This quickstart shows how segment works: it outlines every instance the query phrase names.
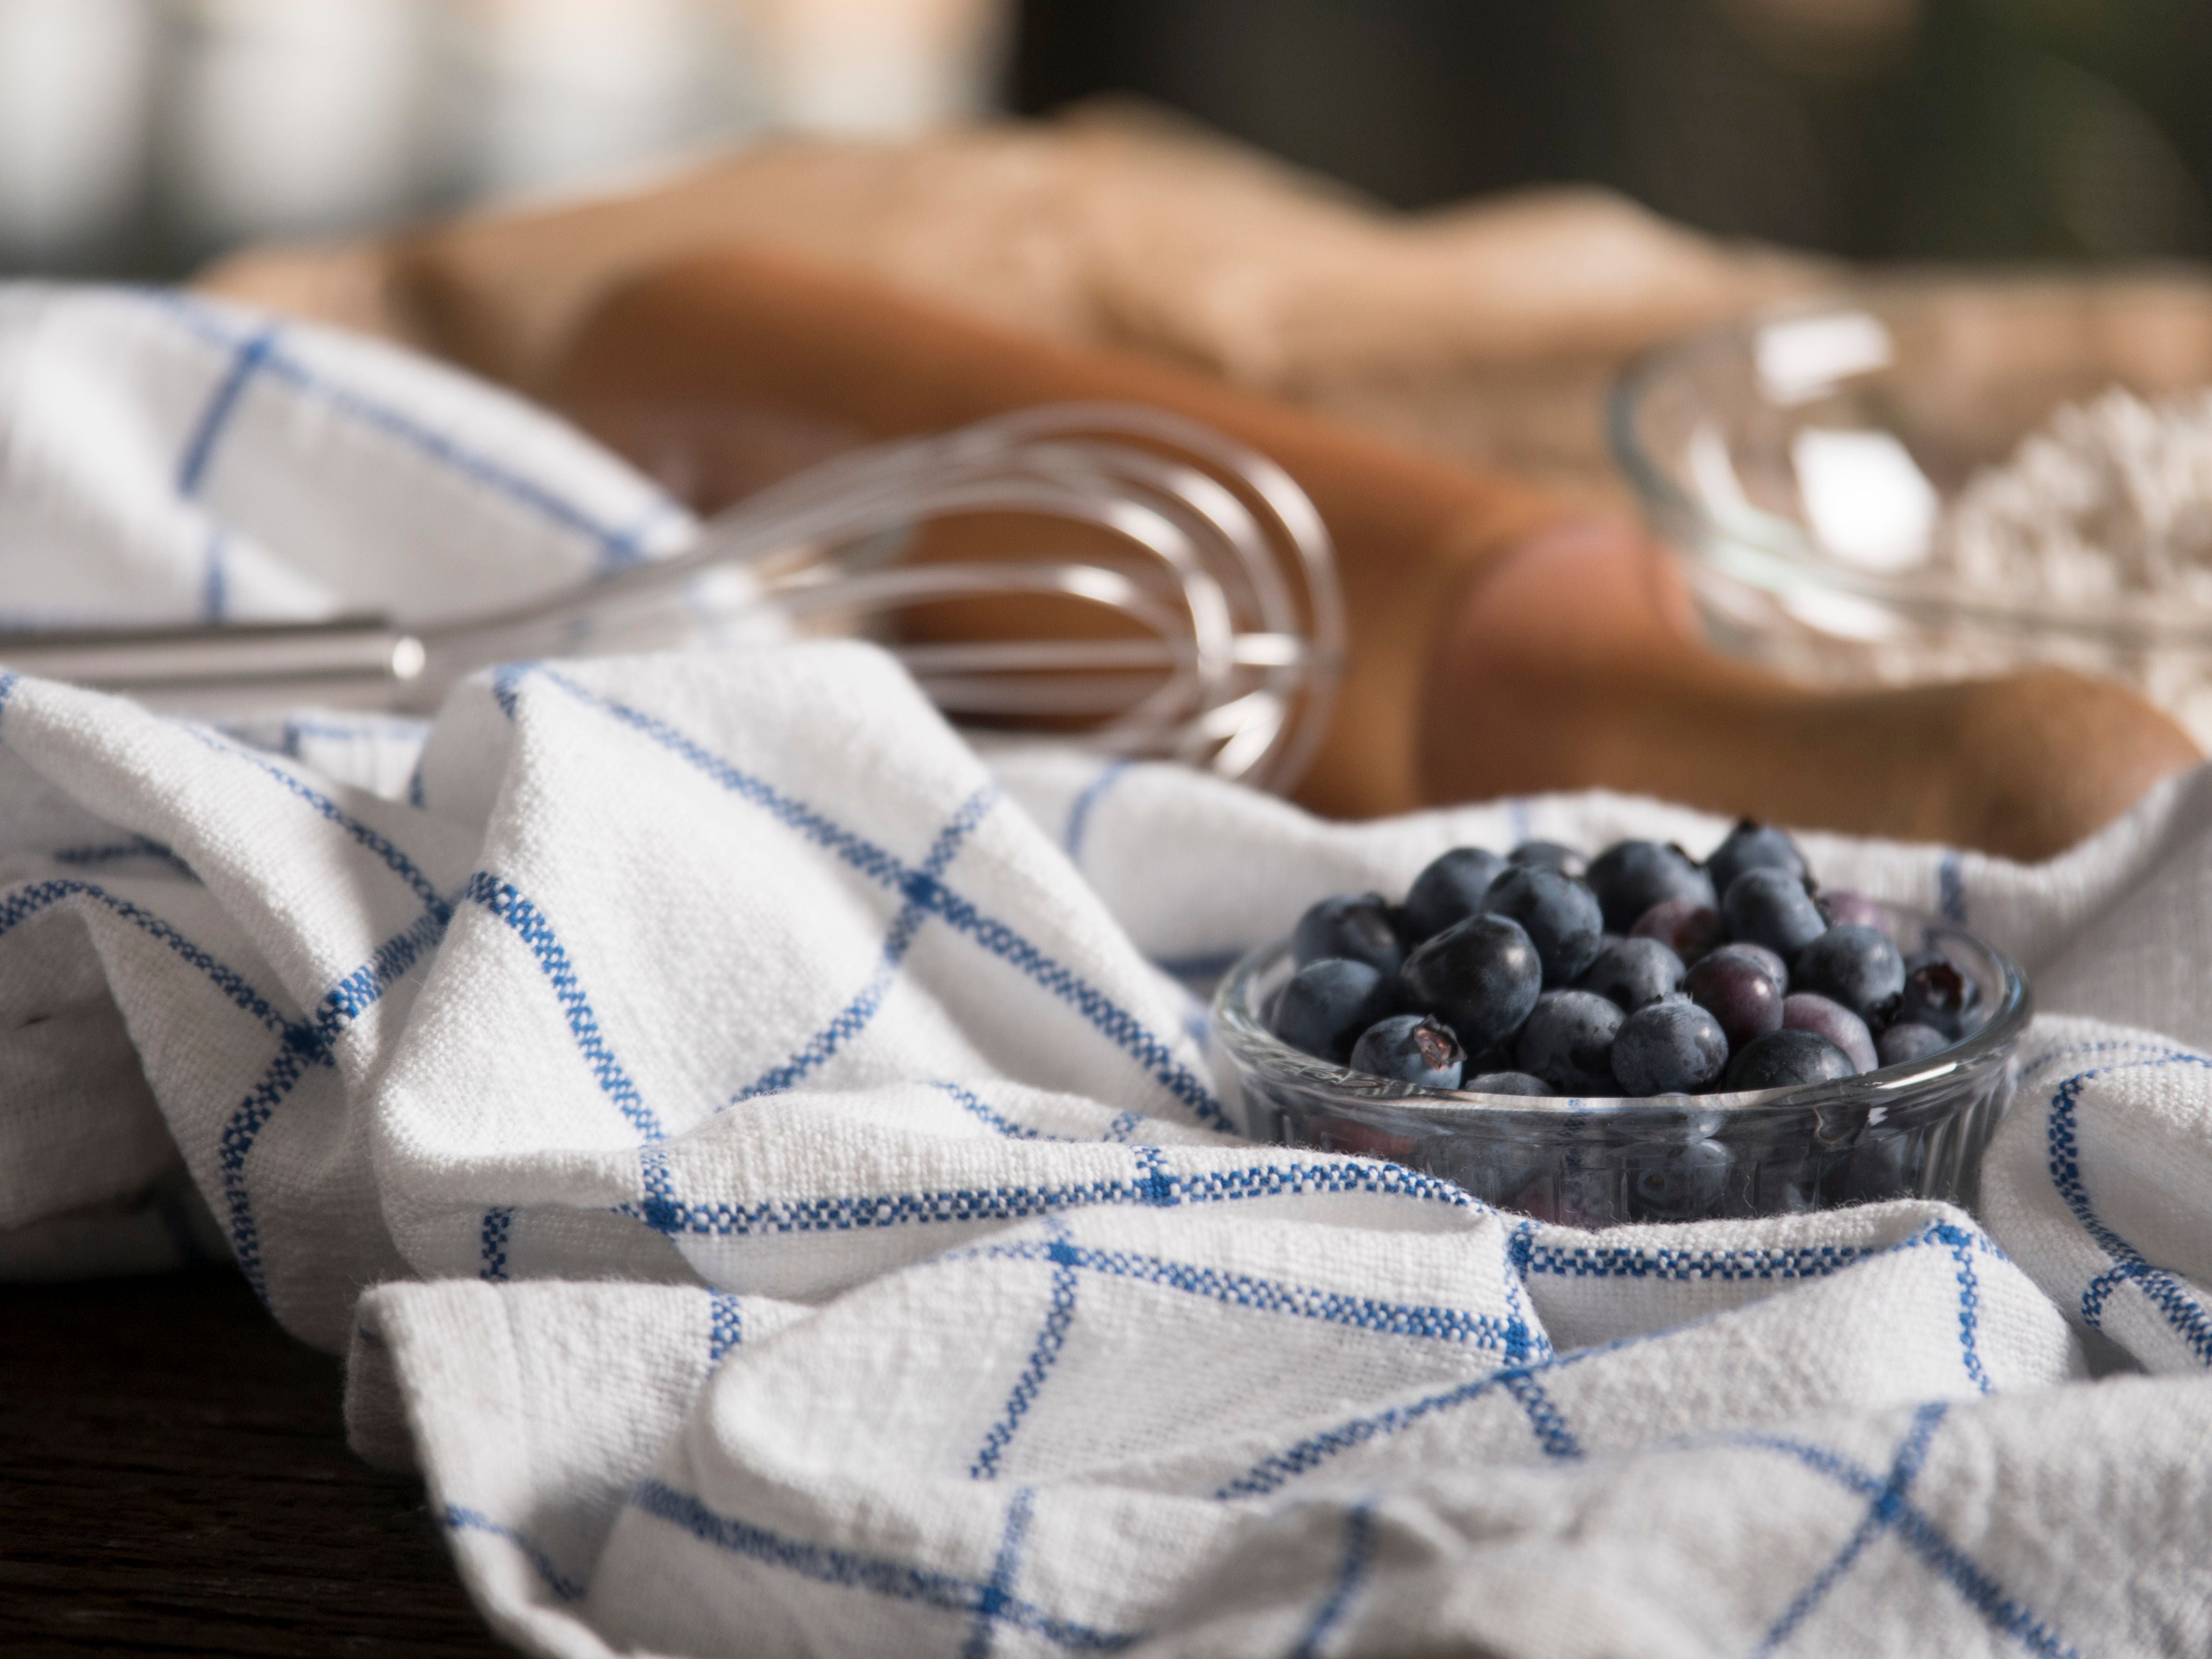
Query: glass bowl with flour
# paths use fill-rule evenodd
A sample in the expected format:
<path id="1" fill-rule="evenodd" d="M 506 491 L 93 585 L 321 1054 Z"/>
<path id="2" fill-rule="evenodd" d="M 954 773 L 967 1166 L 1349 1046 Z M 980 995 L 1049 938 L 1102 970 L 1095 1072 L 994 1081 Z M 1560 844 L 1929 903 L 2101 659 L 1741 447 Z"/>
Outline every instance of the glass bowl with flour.
<path id="1" fill-rule="evenodd" d="M 1894 684 L 1971 678 L 2052 663 L 2126 683 L 2176 716 L 2201 744 L 2212 748 L 2212 283 L 2166 274 L 2129 277 L 1940 278 L 1881 284 L 1780 309 L 1664 347 L 1629 368 L 1615 388 L 1609 416 L 1613 448 L 1656 531 L 1679 550 L 1707 632 L 1718 647 L 1814 683 Z"/>

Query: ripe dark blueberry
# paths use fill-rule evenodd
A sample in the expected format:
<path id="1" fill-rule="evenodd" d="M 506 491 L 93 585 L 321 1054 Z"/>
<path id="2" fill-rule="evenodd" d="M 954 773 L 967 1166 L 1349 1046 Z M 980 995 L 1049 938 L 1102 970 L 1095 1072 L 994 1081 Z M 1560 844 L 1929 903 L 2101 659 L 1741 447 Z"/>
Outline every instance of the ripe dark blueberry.
<path id="1" fill-rule="evenodd" d="M 1631 1013 L 1674 992 L 1681 984 L 1684 970 L 1681 960 L 1664 945 L 1651 938 L 1631 938 L 1605 948 L 1576 982 L 1577 988 L 1604 995 Z"/>
<path id="2" fill-rule="evenodd" d="M 1729 952 L 1749 957 L 1767 969 L 1785 994 L 1790 988 L 1791 980 L 1787 964 L 1779 954 L 1764 946 L 1747 942 L 1737 941 L 1720 946 L 1713 954 Z"/>
<path id="3" fill-rule="evenodd" d="M 1900 1001 L 1894 1018 L 1899 1023 L 1916 1023 L 1932 1027 L 1955 1040 L 1963 1035 L 1979 989 L 1948 961 L 1939 957 L 1932 961 L 1917 961 L 1905 975 Z"/>
<path id="4" fill-rule="evenodd" d="M 1402 965 L 1399 971 L 1384 975 L 1377 995 L 1377 1019 L 1394 1014 L 1424 1012 L 1403 979 Z"/>
<path id="5" fill-rule="evenodd" d="M 1587 861 L 1580 852 L 1556 842 L 1533 840 L 1522 842 L 1508 854 L 1508 862 L 1518 866 L 1547 866 L 1571 877 L 1582 878 L 1586 873 Z"/>
<path id="6" fill-rule="evenodd" d="M 1700 1139 L 1650 1151 L 1634 1169 L 1630 1183 L 1631 1211 L 1635 1218 L 1663 1221 L 1697 1219 L 1713 1212 L 1723 1197 L 1731 1158 L 1727 1147 L 1713 1139 Z"/>
<path id="7" fill-rule="evenodd" d="M 1809 993 L 1794 993 L 1783 1000 L 1783 1028 L 1810 1032 L 1824 1037 L 1844 1053 L 1858 1073 L 1875 1069 L 1877 1058 L 1873 1038 L 1864 1021 L 1849 1009 L 1826 997 Z"/>
<path id="8" fill-rule="evenodd" d="M 1735 1055 L 1724 1074 L 1724 1086 L 1730 1091 L 1762 1090 L 1837 1080 L 1854 1075 L 1852 1062 L 1844 1051 L 1825 1037 L 1808 1030 L 1784 1029 L 1765 1034 Z"/>
<path id="9" fill-rule="evenodd" d="M 1614 1037 L 1624 1024 L 1621 1009 L 1609 1000 L 1589 992 L 1565 990 L 1547 993 L 1539 1000 L 1516 1041 L 1515 1052 L 1519 1069 L 1536 1076 L 1562 1094 L 1606 1097 L 1619 1092 L 1610 1062 Z"/>
<path id="10" fill-rule="evenodd" d="M 1723 942 L 1724 932 L 1719 913 L 1711 906 L 1686 899 L 1669 899 L 1653 906 L 1638 917 L 1629 931 L 1630 937 L 1652 939 L 1668 947 L 1686 965 L 1692 963 Z"/>
<path id="11" fill-rule="evenodd" d="M 1754 868 L 1778 869 L 1799 882 L 1808 873 L 1808 866 L 1793 840 L 1784 831 L 1752 819 L 1741 819 L 1706 860 L 1706 868 L 1717 890 L 1724 895 L 1738 877 Z"/>
<path id="12" fill-rule="evenodd" d="M 1845 1006 L 1865 1020 L 1895 1000 L 1904 989 L 1905 972 L 1902 957 L 1887 936 L 1875 927 L 1850 923 L 1832 927 L 1802 949 L 1793 965 L 1793 981 L 1801 990 L 1818 994 Z"/>
<path id="13" fill-rule="evenodd" d="M 1273 1030 L 1283 1042 L 1311 1055 L 1342 1065 L 1359 1036 L 1387 1012 L 1383 977 L 1367 963 L 1339 958 L 1327 958 L 1302 966 L 1279 992 L 1273 1012 Z"/>
<path id="14" fill-rule="evenodd" d="M 1914 1022 L 1900 1022 L 1888 1026 L 1875 1041 L 1877 1059 L 1882 1067 L 1923 1060 L 1952 1046 L 1953 1039 L 1934 1027 Z"/>
<path id="15" fill-rule="evenodd" d="M 1598 902 L 1588 885 L 1546 866 L 1513 866 L 1499 876 L 1484 897 L 1484 911 L 1510 918 L 1526 930 L 1542 962 L 1545 987 L 1554 988 L 1570 984 L 1589 967 L 1598 953 L 1601 923 Z"/>
<path id="16" fill-rule="evenodd" d="M 1472 917 L 1419 945 L 1406 959 L 1399 977 L 1416 1007 L 1444 1021 L 1470 1051 L 1477 1053 L 1505 1041 L 1528 1015 L 1542 988 L 1543 972 L 1540 959 L 1527 933 L 1510 918 L 1486 914 Z"/>
<path id="17" fill-rule="evenodd" d="M 1782 1028 L 1784 988 L 1762 961 L 1742 947 L 1729 947 L 1707 956 L 1687 972 L 1681 987 L 1691 1000 L 1710 1012 L 1717 1019 L 1732 1049 L 1739 1051 L 1764 1033 Z"/>
<path id="18" fill-rule="evenodd" d="M 1753 868 L 1737 878 L 1723 896 L 1720 908 L 1731 939 L 1761 945 L 1789 961 L 1828 927 L 1800 879 L 1775 868 Z"/>
<path id="19" fill-rule="evenodd" d="M 1554 1092 L 1543 1080 L 1526 1073 L 1509 1069 L 1486 1073 L 1467 1078 L 1462 1086 L 1468 1091 L 1492 1094 L 1547 1097 Z"/>
<path id="20" fill-rule="evenodd" d="M 1349 1061 L 1352 1069 L 1382 1078 L 1436 1090 L 1457 1090 L 1463 1074 L 1465 1054 L 1453 1033 L 1431 1018 L 1415 1013 L 1391 1016 L 1368 1028 L 1353 1046 Z"/>
<path id="21" fill-rule="evenodd" d="M 1451 849 L 1435 859 L 1414 878 L 1403 906 L 1411 936 L 1417 939 L 1427 939 L 1481 911 L 1483 896 L 1505 866 L 1504 860 L 1484 849 L 1468 847 Z"/>
<path id="22" fill-rule="evenodd" d="M 1335 896 L 1321 900 L 1303 913 L 1291 933 L 1293 959 L 1300 968 L 1322 959 L 1335 958 L 1363 962 L 1385 975 L 1397 969 L 1404 957 L 1404 948 L 1389 914 L 1390 908 L 1378 894 Z"/>
<path id="23" fill-rule="evenodd" d="M 1694 1092 L 1719 1078 L 1729 1057 L 1729 1042 L 1717 1018 L 1709 1012 L 1686 999 L 1674 998 L 1644 1007 L 1628 1017 L 1615 1036 L 1612 1054 L 1613 1070 L 1625 1094 L 1638 1097 Z"/>
<path id="24" fill-rule="evenodd" d="M 1645 841 L 1626 841 L 1613 845 L 1591 863 L 1586 877 L 1599 899 L 1607 927 L 1626 932 L 1650 908 L 1670 899 L 1686 899 L 1698 906 L 1715 907 L 1716 900 L 1711 879 L 1679 847 Z"/>

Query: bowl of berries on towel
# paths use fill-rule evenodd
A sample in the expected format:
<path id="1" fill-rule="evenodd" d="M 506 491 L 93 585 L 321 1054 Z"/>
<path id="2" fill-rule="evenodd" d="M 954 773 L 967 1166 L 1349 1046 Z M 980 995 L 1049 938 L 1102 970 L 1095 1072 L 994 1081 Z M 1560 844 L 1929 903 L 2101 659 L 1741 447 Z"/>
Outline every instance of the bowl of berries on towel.
<path id="1" fill-rule="evenodd" d="M 2032 1010 L 2027 980 L 2003 953 L 1942 917 L 1820 886 L 1796 843 L 1783 830 L 1745 820 L 1701 861 L 1676 845 L 1626 840 L 1590 856 L 1552 842 L 1528 842 L 1506 854 L 1458 847 L 1435 859 L 1397 900 L 1373 893 L 1326 897 L 1306 911 L 1290 936 L 1249 953 L 1221 983 L 1212 1011 L 1225 1071 L 1256 1138 L 1389 1158 L 1445 1179 L 1498 1206 L 1576 1226 L 1774 1214 L 1911 1195 L 1972 1202 L 1981 1152 L 2012 1094 L 2014 1051 Z"/>

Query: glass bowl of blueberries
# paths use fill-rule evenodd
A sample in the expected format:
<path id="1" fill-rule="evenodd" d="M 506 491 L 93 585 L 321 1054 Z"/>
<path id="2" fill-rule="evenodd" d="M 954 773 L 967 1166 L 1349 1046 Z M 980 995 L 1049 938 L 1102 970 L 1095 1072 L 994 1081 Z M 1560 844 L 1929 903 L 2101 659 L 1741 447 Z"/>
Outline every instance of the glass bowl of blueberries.
<path id="1" fill-rule="evenodd" d="M 1747 819 L 1700 863 L 1676 844 L 1622 841 L 1590 859 L 1556 843 L 1528 842 L 1504 857 L 1474 847 L 1449 850 L 1420 872 L 1400 903 L 1373 893 L 1325 898 L 1303 915 L 1291 935 L 1244 957 L 1218 988 L 1212 1013 L 1224 1070 L 1255 1138 L 1389 1158 L 1443 1178 L 1497 1206 L 1577 1226 L 1777 1214 L 1911 1195 L 1972 1202 L 1982 1152 L 2014 1088 L 2013 1054 L 2032 1010 L 2027 980 L 2005 955 L 1942 917 L 1820 886 L 1787 833 Z"/>

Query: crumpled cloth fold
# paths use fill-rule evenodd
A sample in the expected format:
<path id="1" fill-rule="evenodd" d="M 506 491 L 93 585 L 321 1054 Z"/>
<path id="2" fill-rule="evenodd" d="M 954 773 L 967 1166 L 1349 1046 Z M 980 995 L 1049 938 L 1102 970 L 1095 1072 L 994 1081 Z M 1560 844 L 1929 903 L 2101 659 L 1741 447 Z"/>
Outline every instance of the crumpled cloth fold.
<path id="1" fill-rule="evenodd" d="M 1726 826 L 1676 807 L 1603 795 L 1543 798 L 1344 826 L 1181 770 L 1039 750 L 978 757 L 886 657 L 861 644 L 823 641 L 501 668 L 466 683 L 427 726 L 325 711 L 238 725 L 175 719 L 57 683 L 0 678 L 0 1269 L 78 1271 L 218 1241 L 288 1328 L 349 1356 L 349 1426 L 364 1456 L 421 1469 L 471 1592 L 500 1632 L 538 1654 L 1239 1654 L 2177 1653 L 2211 1644 L 2212 1085 L 2212 773 L 2177 779 L 2097 838 L 2045 866 L 1808 835 L 1825 878 L 1958 916 L 2029 965 L 2041 1006 L 1975 1215 L 1934 1202 L 1593 1233 L 1534 1223 L 1391 1164 L 1244 1141 L 1184 973 L 1275 935 L 1323 892 L 1402 885 L 1443 848 L 1538 836 L 1593 847 L 1632 832 L 1706 848 Z M 152 295 L 0 294 L 0 607 L 188 615 L 206 607 L 208 534 L 255 550 L 238 589 L 266 615 L 359 602 L 444 604 L 467 582 L 550 583 L 610 557 L 606 526 L 659 526 L 613 556 L 650 556 L 690 533 L 643 480 L 528 408 L 387 349 Z"/>

